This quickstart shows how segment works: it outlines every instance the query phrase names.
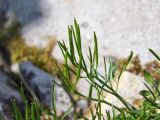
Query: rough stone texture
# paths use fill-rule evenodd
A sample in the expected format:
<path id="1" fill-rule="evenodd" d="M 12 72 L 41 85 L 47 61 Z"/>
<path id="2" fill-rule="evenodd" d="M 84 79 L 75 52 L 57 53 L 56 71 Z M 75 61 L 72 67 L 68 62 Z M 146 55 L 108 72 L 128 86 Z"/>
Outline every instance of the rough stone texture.
<path id="1" fill-rule="evenodd" d="M 143 84 L 146 83 L 143 77 L 139 76 L 136 75 L 129 72 L 124 72 L 122 75 L 122 76 L 119 83 L 118 91 L 119 95 L 120 95 L 125 99 L 131 104 L 136 107 L 139 107 L 142 102 L 143 98 L 139 93 L 140 91 L 146 89 L 145 85 Z M 117 106 L 122 107 L 124 107 L 124 105 L 116 98 L 112 95 L 108 94 L 106 94 L 106 96 L 105 100 L 110 102 Z M 106 105 L 102 105 L 102 108 L 104 113 L 104 115 L 106 110 L 111 110 L 111 107 L 110 107 Z"/>
<path id="2" fill-rule="evenodd" d="M 23 108 L 22 104 L 23 104 L 21 96 L 17 90 L 12 87 L 11 87 L 10 83 L 9 79 L 10 80 L 8 76 L 4 73 L 1 70 L 0 73 L 0 113 L 3 117 L 4 118 L 6 119 L 4 120 L 12 120 L 13 118 L 13 116 L 11 115 L 13 115 L 11 110 L 12 102 L 11 100 L 15 99 L 17 103 L 18 106 L 22 106 L 20 108 L 23 112 Z"/>
<path id="3" fill-rule="evenodd" d="M 137 108 L 142 104 L 143 100 L 144 100 L 142 96 L 140 95 L 139 94 L 140 91 L 146 89 L 145 85 L 144 84 L 145 81 L 143 77 L 139 76 L 136 75 L 129 72 L 124 72 L 122 75 L 122 76 L 119 83 L 118 91 L 119 95 L 120 95 L 131 104 L 135 107 Z M 104 93 L 105 97 L 104 100 L 109 102 L 121 108 L 125 107 L 124 106 L 116 97 L 110 94 L 106 93 Z M 106 116 L 106 110 L 110 110 L 111 112 L 112 113 L 112 107 L 109 106 L 105 104 L 101 104 L 102 111 L 102 115 L 103 114 L 105 118 Z M 90 111 L 86 112 L 85 116 L 90 119 L 92 119 Z M 93 108 L 94 112 L 96 112 L 96 110 L 94 109 L 96 102 L 95 102 L 90 106 Z M 112 85 L 115 87 L 116 87 L 116 84 Z M 99 118 L 95 119 L 98 120 L 98 119 Z M 111 113 L 111 117 L 112 115 Z"/>
<path id="4" fill-rule="evenodd" d="M 52 93 L 53 81 L 54 81 L 59 84 L 61 84 L 60 80 L 57 78 L 47 73 L 33 65 L 29 62 L 24 62 L 19 65 L 19 69 L 17 71 L 18 67 L 16 65 L 12 66 L 12 70 L 16 70 L 16 71 L 18 74 L 18 71 L 20 70 L 23 77 L 25 81 L 34 92 L 35 94 L 39 99 L 42 104 L 48 106 L 48 107 L 52 107 Z M 7 119 L 11 120 L 12 119 L 12 115 L 11 108 L 10 108 L 12 104 L 11 100 L 14 99 L 16 99 L 17 104 L 22 112 L 24 112 L 24 104 L 23 104 L 21 96 L 17 89 L 18 88 L 13 87 L 11 82 L 11 78 L 7 76 L 4 72 L 0 71 L 0 115 L 1 115 Z M 56 98 L 57 114 L 61 115 L 64 112 L 71 106 L 71 102 L 69 96 L 64 90 L 63 88 L 57 85 L 55 86 L 56 94 Z"/>
<path id="5" fill-rule="evenodd" d="M 160 41 L 160 33 L 159 35 L 160 27 L 159 23 L 160 19 L 160 1 L 158 0 L 121 0 L 111 0 L 113 1 L 105 0 L 68 0 L 9 0 L 11 4 L 10 3 L 11 10 L 17 14 L 18 18 L 23 24 L 24 26 L 22 30 L 23 37 L 26 39 L 27 43 L 32 45 L 35 44 L 39 46 L 44 46 L 45 42 L 48 38 L 48 36 L 56 35 L 59 41 L 63 38 L 67 41 L 67 25 L 73 23 L 73 18 L 76 18 L 80 24 L 82 32 L 83 39 L 82 43 L 84 48 L 83 51 L 88 50 L 88 45 L 94 46 L 90 43 L 94 42 L 92 41 L 93 35 L 92 31 L 95 30 L 98 36 L 99 50 L 101 56 L 109 56 L 124 57 L 128 56 L 130 51 L 133 50 L 137 54 L 139 54 L 141 59 L 143 63 L 153 59 L 152 55 L 148 52 L 148 48 L 152 48 L 159 53 L 160 49 L 158 45 L 159 45 Z M 57 59 L 62 59 L 62 57 L 57 55 L 60 51 L 57 47 L 54 53 Z"/>
<path id="6" fill-rule="evenodd" d="M 22 75 L 29 86 L 32 89 L 43 104 L 48 106 L 51 107 L 52 105 L 52 95 L 53 81 L 57 82 L 56 83 L 60 84 L 60 80 L 55 77 L 47 73 L 33 65 L 33 64 L 29 62 L 25 62 L 20 64 L 20 70 L 22 74 Z M 70 99 L 67 93 L 62 88 L 57 85 L 55 86 L 56 92 L 56 99 L 57 111 L 59 114 L 64 112 L 70 107 L 71 103 Z"/>
<path id="7" fill-rule="evenodd" d="M 111 0 L 113 1 L 105 0 L 66 0 L 10 0 L 10 10 L 14 12 L 22 23 L 23 27 L 21 32 L 26 41 L 30 45 L 38 45 L 39 47 L 44 46 L 49 36 L 56 35 L 59 41 L 63 38 L 67 43 L 67 25 L 73 23 L 73 18 L 76 18 L 80 24 L 82 33 L 82 43 L 84 54 L 88 49 L 89 44 L 93 49 L 93 35 L 92 31 L 96 30 L 98 38 L 100 58 L 103 56 L 109 56 L 124 57 L 128 56 L 130 51 L 133 50 L 137 54 L 139 54 L 143 64 L 144 63 L 153 59 L 152 55 L 148 52 L 148 48 L 152 48 L 159 53 L 160 49 L 159 45 L 160 43 L 160 33 L 159 35 L 160 27 L 160 1 L 158 0 L 119 0 Z M 124 88 L 124 84 L 126 87 L 131 86 L 128 88 L 122 89 L 121 93 L 125 93 L 124 97 L 128 99 L 135 99 L 133 97 L 139 97 L 133 93 L 128 90 L 134 91 L 134 92 L 141 89 L 141 85 L 138 84 L 140 83 L 132 80 L 134 79 L 138 79 L 134 77 L 130 80 L 126 82 L 122 80 L 127 80 L 130 75 L 126 75 L 120 82 L 122 86 L 118 89 Z M 53 53 L 53 54 L 57 59 L 62 60 L 62 57 L 60 51 L 57 46 Z M 102 68 L 102 59 L 100 59 L 100 68 Z"/>
<path id="8" fill-rule="evenodd" d="M 0 27 L 1 27 L 0 31 L 4 25 L 4 24 L 7 20 L 6 19 L 6 11 L 8 11 L 8 2 L 4 1 L 5 0 L 0 0 Z"/>

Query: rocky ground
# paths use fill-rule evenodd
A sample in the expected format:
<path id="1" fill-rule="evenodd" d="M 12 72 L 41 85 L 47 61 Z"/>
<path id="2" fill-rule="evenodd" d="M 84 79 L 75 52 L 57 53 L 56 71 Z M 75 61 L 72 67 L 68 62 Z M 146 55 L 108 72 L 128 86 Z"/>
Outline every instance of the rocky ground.
<path id="1" fill-rule="evenodd" d="M 67 25 L 72 24 L 75 16 L 81 27 L 83 48 L 84 51 L 88 50 L 88 45 L 92 46 L 93 36 L 94 29 L 97 33 L 99 46 L 100 56 L 104 56 L 127 57 L 132 49 L 137 55 L 139 55 L 143 63 L 145 63 L 153 59 L 152 55 L 148 52 L 148 48 L 153 48 L 156 52 L 160 51 L 158 44 L 160 43 L 159 37 L 160 25 L 159 23 L 160 19 L 159 15 L 160 7 L 160 2 L 157 0 L 149 1 L 151 0 L 145 0 L 141 1 L 137 0 L 132 1 L 124 0 L 119 1 L 115 0 L 110 1 L 106 0 L 99 0 L 101 1 L 93 0 L 56 0 L 10 0 L 10 9 L 15 12 L 18 18 L 23 24 L 22 34 L 27 43 L 30 45 L 30 43 L 40 46 L 44 46 L 48 37 L 52 36 L 56 36 L 58 40 L 64 39 L 67 43 Z M 57 53 L 61 53 L 57 46 L 53 53 L 56 57 L 58 59 L 62 60 L 62 56 L 56 56 Z"/>
<path id="2" fill-rule="evenodd" d="M 23 82 L 22 83 L 27 92 L 29 92 L 30 95 L 26 94 L 27 99 L 31 99 L 30 100 L 34 99 L 41 103 L 46 108 L 51 108 L 52 104 L 52 95 L 53 83 L 55 82 L 60 85 L 61 85 L 61 81 L 57 78 L 52 75 L 49 74 L 39 68 L 35 66 L 30 62 L 21 62 L 23 63 L 13 65 L 12 68 L 15 73 L 20 76 L 19 82 Z M 9 120 L 13 119 L 12 102 L 14 100 L 16 100 L 17 104 L 21 110 L 22 113 L 24 113 L 24 102 L 19 91 L 19 89 L 17 84 L 19 83 L 14 81 L 16 80 L 15 79 L 6 73 L 4 73 L 1 69 L 0 74 L 0 97 L 0 111 L 4 118 L 8 120 Z M 71 105 L 71 100 L 69 94 L 61 87 L 57 85 L 55 85 L 56 95 L 56 103 L 57 109 L 56 107 L 57 113 L 58 115 L 62 115 Z M 81 104 L 77 104 L 79 105 L 80 108 L 81 106 Z"/>
<path id="3" fill-rule="evenodd" d="M 60 41 L 63 37 L 66 43 L 68 42 L 67 35 L 67 25 L 73 23 L 74 16 L 79 22 L 82 32 L 82 44 L 85 55 L 89 45 L 93 48 L 93 30 L 96 30 L 98 38 L 99 50 L 100 58 L 104 55 L 107 59 L 110 58 L 118 64 L 118 58 L 127 57 L 132 49 L 136 55 L 138 54 L 143 65 L 149 61 L 153 60 L 152 54 L 148 52 L 148 48 L 153 48 L 156 52 L 160 51 L 159 45 L 160 41 L 160 36 L 158 32 L 160 29 L 159 19 L 160 2 L 155 0 L 156 1 L 145 0 L 141 1 L 137 0 L 131 1 L 123 0 L 119 1 L 115 0 L 110 1 L 102 0 L 98 1 L 94 0 L 79 0 L 75 1 L 71 0 L 60 0 L 62 1 L 54 0 L 8 0 L 8 2 L 0 0 L 0 8 L 0 21 L 3 16 L 6 20 L 4 28 L 7 28 L 10 24 L 12 20 L 17 19 L 21 24 L 22 29 L 20 30 L 20 34 L 29 46 L 33 46 L 35 45 L 41 48 L 47 45 L 47 41 L 55 37 Z M 61 82 L 48 71 L 46 72 L 38 66 L 33 65 L 32 60 L 27 62 L 20 62 L 17 66 L 13 66 L 12 73 L 16 69 L 21 76 L 21 80 L 28 86 L 27 89 L 31 90 L 31 95 L 33 96 L 47 106 L 51 106 L 51 98 L 52 82 L 55 81 L 59 83 Z M 131 66 L 131 69 L 124 73 L 121 78 L 118 93 L 128 100 L 132 104 L 137 106 L 142 102 L 138 92 L 145 88 L 143 84 L 144 81 L 141 69 Z M 9 84 L 12 78 L 4 68 L 0 71 L 0 113 L 6 117 L 12 117 L 8 107 L 9 102 L 11 98 L 17 99 L 18 105 L 22 105 L 22 99 L 19 93 L 13 84 Z M 57 103 L 59 114 L 63 113 L 71 103 L 70 96 L 63 89 L 58 86 L 56 86 Z M 78 89 L 85 94 L 88 94 L 88 84 L 82 79 L 78 84 Z M 59 61 L 63 62 L 61 53 L 57 45 L 52 52 L 53 57 Z M 0 64 L 3 68 L 9 67 L 11 64 L 6 59 L 0 60 Z M 86 109 L 88 104 L 82 100 L 76 103 L 82 109 Z M 107 95 L 106 99 L 118 105 L 119 103 L 113 96 Z M 102 59 L 100 59 L 100 67 L 98 68 L 102 71 L 103 67 Z M 6 17 L 3 15 L 1 11 L 7 11 Z M 106 106 L 105 105 L 102 110 L 111 109 Z M 1 54 L 0 58 L 4 58 L 4 54 Z M 140 64 L 135 62 L 135 66 Z M 27 49 L 23 49 L 24 52 Z M 151 67 L 147 69 L 150 70 Z M 0 52 L 2 52 L 1 48 Z"/>

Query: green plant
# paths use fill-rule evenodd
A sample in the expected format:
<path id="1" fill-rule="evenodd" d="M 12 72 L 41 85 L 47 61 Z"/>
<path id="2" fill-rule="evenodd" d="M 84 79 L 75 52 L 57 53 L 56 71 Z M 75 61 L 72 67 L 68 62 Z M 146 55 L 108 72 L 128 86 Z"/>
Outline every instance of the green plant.
<path id="1" fill-rule="evenodd" d="M 81 36 L 79 24 L 74 19 L 74 25 L 68 26 L 69 48 L 64 42 L 58 42 L 60 48 L 62 52 L 64 59 L 64 70 L 59 69 L 63 83 L 64 89 L 71 95 L 75 94 L 80 96 L 84 98 L 89 101 L 94 101 L 98 104 L 95 105 L 95 113 L 91 107 L 91 115 L 93 120 L 97 118 L 100 120 L 106 119 L 109 120 L 113 119 L 114 120 L 148 120 L 152 119 L 156 120 L 160 119 L 160 114 L 158 111 L 160 108 L 160 86 L 147 71 L 144 71 L 144 77 L 146 82 L 145 85 L 147 89 L 139 92 L 144 98 L 145 100 L 140 108 L 136 108 L 130 104 L 121 96 L 117 93 L 117 89 L 120 78 L 123 73 L 126 69 L 132 58 L 134 52 L 131 52 L 126 63 L 122 65 L 120 72 L 114 63 L 110 62 L 109 68 L 107 71 L 106 61 L 104 57 L 104 70 L 105 74 L 99 73 L 97 68 L 98 68 L 99 57 L 98 54 L 98 48 L 97 37 L 94 31 L 94 49 L 92 50 L 90 46 L 88 49 L 88 57 L 87 61 L 84 57 L 84 54 L 82 53 Z M 52 99 L 53 103 L 53 111 L 46 111 L 38 104 L 38 109 L 53 117 L 54 120 L 59 119 L 64 119 L 70 113 L 72 106 L 60 117 L 57 117 L 55 103 L 56 105 L 55 96 L 55 91 L 53 88 L 53 95 Z M 82 94 L 76 89 L 77 83 L 80 78 L 86 79 L 90 83 L 90 87 L 88 96 Z M 123 109 L 109 102 L 104 100 L 102 93 L 104 91 L 113 95 L 125 106 Z M 26 120 L 34 118 L 34 114 L 37 112 L 34 106 L 37 105 L 37 103 L 32 104 L 30 110 L 26 104 Z M 101 106 L 102 103 L 106 104 L 112 107 L 112 111 L 106 111 L 106 115 L 102 115 Z M 89 119 L 84 116 L 79 114 L 74 110 L 74 119 L 82 118 L 86 120 Z M 16 120 L 19 120 L 19 113 L 14 103 L 15 115 Z M 75 74 L 76 78 L 76 83 L 72 82 L 71 79 L 70 73 Z M 151 53 L 160 61 L 160 58 L 154 51 L 150 49 Z M 98 92 L 97 97 L 92 97 L 93 88 Z M 112 84 L 113 80 L 117 82 L 117 86 L 115 90 Z M 37 118 L 40 118 L 40 113 L 38 111 Z M 89 63 L 89 67 L 86 65 L 88 59 Z M 75 69 L 71 68 L 69 64 L 71 64 Z M 83 77 L 81 74 L 83 71 Z M 58 83 L 54 83 L 53 86 L 56 84 Z M 119 73 L 118 75 L 115 73 Z"/>

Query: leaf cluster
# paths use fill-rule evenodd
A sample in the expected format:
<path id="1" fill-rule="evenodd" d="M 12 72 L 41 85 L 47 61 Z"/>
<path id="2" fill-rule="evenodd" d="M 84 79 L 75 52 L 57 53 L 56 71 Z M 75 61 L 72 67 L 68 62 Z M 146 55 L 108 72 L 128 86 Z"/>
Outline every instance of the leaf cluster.
<path id="1" fill-rule="evenodd" d="M 94 32 L 93 36 L 94 42 L 94 47 L 93 51 L 89 45 L 88 50 L 88 54 L 87 52 L 88 59 L 86 60 L 82 51 L 81 36 L 79 24 L 74 19 L 74 25 L 68 26 L 68 30 L 69 48 L 64 41 L 58 43 L 63 55 L 64 59 L 64 70 L 59 69 L 63 80 L 63 86 L 66 91 L 71 94 L 75 94 L 80 96 L 89 101 L 93 101 L 97 103 L 95 106 L 95 112 L 91 107 L 91 116 L 92 120 L 98 119 L 101 120 L 107 119 L 108 120 L 144 120 L 148 120 L 152 119 L 156 120 L 160 119 L 160 114 L 158 111 L 160 108 L 160 85 L 155 81 L 150 73 L 144 70 L 144 78 L 146 82 L 145 85 L 147 89 L 140 91 L 140 95 L 143 95 L 144 101 L 140 108 L 136 108 L 128 102 L 121 96 L 117 93 L 118 83 L 120 82 L 120 78 L 124 71 L 125 71 L 131 60 L 134 52 L 131 52 L 128 58 L 126 63 L 121 66 L 121 69 L 118 75 L 116 74 L 118 69 L 114 63 L 110 61 L 109 66 L 107 70 L 106 61 L 104 57 L 104 74 L 98 72 L 98 64 L 99 60 L 98 49 L 98 45 L 96 33 Z M 37 109 L 40 109 L 51 116 L 54 120 L 59 119 L 63 120 L 72 112 L 73 104 L 61 117 L 57 116 L 56 107 L 55 89 L 53 89 L 52 104 L 53 102 L 52 108 L 53 112 L 47 112 L 40 107 Z M 90 85 L 88 96 L 82 94 L 76 89 L 78 80 L 82 78 L 85 79 Z M 106 92 L 116 97 L 124 106 L 124 108 L 121 108 L 113 104 L 108 101 L 104 100 L 102 92 Z M 38 119 L 40 117 L 40 113 L 36 111 L 36 103 L 32 104 L 30 110 L 26 103 L 26 120 L 34 118 L 35 113 Z M 106 115 L 102 114 L 102 109 L 101 107 L 102 103 L 112 107 L 112 111 L 106 110 Z M 16 120 L 19 120 L 19 118 L 22 118 L 14 102 L 15 116 Z M 74 111 L 73 115 L 75 120 L 79 118 L 83 118 L 83 119 L 87 120 L 89 119 L 82 115 L 80 117 L 76 111 Z M 71 80 L 70 73 L 74 73 L 76 77 L 76 81 L 74 84 Z M 153 50 L 149 49 L 152 54 L 160 61 L 160 58 Z M 93 89 L 95 89 L 97 93 L 97 97 L 92 97 Z M 112 81 L 116 81 L 117 85 L 116 89 L 113 88 Z M 69 64 L 70 64 L 76 68 L 76 70 L 71 68 Z M 52 85 L 55 86 L 56 82 Z M 88 65 L 88 60 L 89 62 L 89 68 Z M 84 73 L 83 75 L 80 73 Z"/>

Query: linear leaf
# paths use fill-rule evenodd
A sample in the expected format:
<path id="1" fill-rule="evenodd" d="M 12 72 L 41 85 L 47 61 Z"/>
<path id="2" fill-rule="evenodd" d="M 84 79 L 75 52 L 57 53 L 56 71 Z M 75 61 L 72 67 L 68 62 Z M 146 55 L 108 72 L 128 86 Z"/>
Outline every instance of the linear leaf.
<path id="1" fill-rule="evenodd" d="M 98 50 L 97 37 L 95 31 L 94 33 L 94 46 L 95 44 L 94 51 L 94 57 L 93 57 L 96 63 L 95 62 L 96 66 L 96 70 L 98 66 Z"/>
<path id="2" fill-rule="evenodd" d="M 65 120 L 65 119 L 67 116 L 67 114 L 68 116 L 71 111 L 73 107 L 73 106 L 72 104 L 66 112 L 65 111 L 62 117 L 61 116 L 61 120 Z"/>
<path id="3" fill-rule="evenodd" d="M 151 49 L 148 50 L 160 61 L 160 57 Z"/>
<path id="4" fill-rule="evenodd" d="M 119 75 L 118 77 L 118 81 L 119 80 L 123 72 L 124 71 L 125 71 L 133 56 L 133 52 L 132 50 L 128 58 L 127 63 L 123 65 Z"/>
<path id="5" fill-rule="evenodd" d="M 150 73 L 145 70 L 144 71 L 144 78 L 145 80 L 149 85 L 153 86 L 153 82 L 154 82 L 153 78 Z"/>

